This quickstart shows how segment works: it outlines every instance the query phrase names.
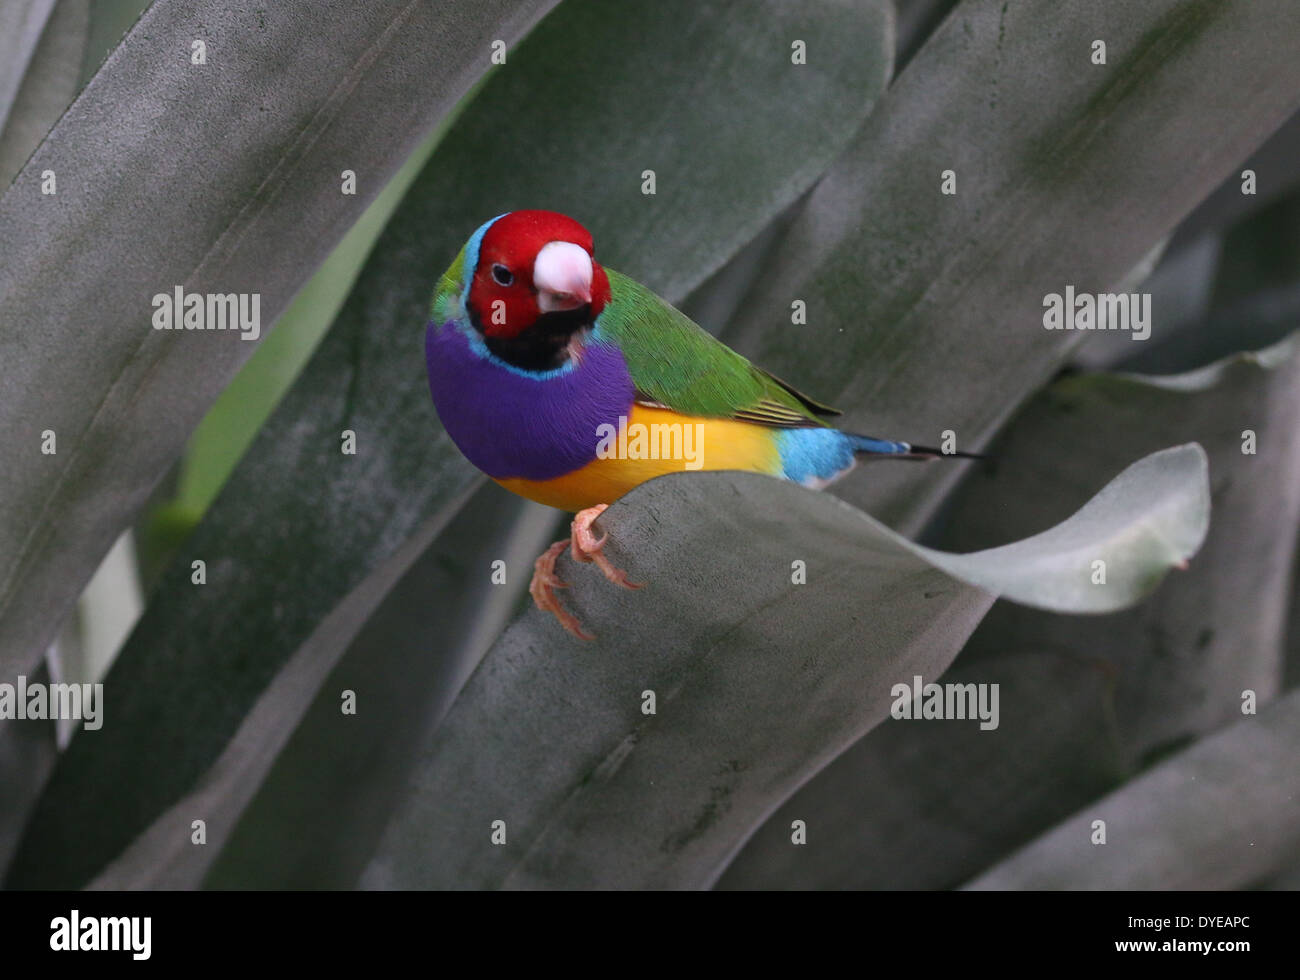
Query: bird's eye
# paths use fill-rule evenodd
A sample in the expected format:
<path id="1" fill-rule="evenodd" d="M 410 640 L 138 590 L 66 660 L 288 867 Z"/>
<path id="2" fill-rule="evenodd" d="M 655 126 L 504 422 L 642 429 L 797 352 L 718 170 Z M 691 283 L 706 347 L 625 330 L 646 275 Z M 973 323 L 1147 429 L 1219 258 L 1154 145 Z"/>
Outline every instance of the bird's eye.
<path id="1" fill-rule="evenodd" d="M 502 286 L 508 286 L 513 283 L 514 277 L 508 268 L 501 264 L 494 264 L 491 269 L 492 276 L 496 283 Z"/>

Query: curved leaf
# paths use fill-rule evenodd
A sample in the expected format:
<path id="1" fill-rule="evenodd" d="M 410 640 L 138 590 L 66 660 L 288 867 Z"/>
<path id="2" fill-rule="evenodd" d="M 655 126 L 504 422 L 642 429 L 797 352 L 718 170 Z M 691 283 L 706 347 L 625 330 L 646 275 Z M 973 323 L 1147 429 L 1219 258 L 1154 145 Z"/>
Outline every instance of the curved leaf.
<path id="1" fill-rule="evenodd" d="M 553 207 L 585 219 L 604 261 L 677 298 L 716 269 L 813 182 L 849 138 L 888 77 L 892 22 L 887 4 L 819 0 L 820 19 L 779 0 L 699 4 L 686 0 L 647 5 L 578 0 L 561 5 L 493 75 L 447 134 L 386 229 L 339 318 L 155 593 L 167 599 L 151 606 L 109 675 L 105 712 L 117 721 L 89 739 L 74 739 L 39 804 L 10 880 L 75 886 L 97 872 L 154 820 L 207 783 L 205 774 L 232 745 L 242 719 L 309 643 L 318 684 L 383 595 L 360 587 L 423 523 L 459 499 L 479 478 L 437 426 L 424 375 L 422 332 L 434 279 L 481 221 L 510 207 Z M 261 781 L 275 754 L 244 752 L 241 780 Z M 275 713 L 279 729 L 262 733 L 277 750 L 305 707 Z M 208 561 L 208 584 L 196 592 L 189 583 L 190 556 Z M 110 800 L 113 814 L 85 828 L 85 809 Z M 808 41 L 809 63 L 791 64 L 791 38 Z M 357 455 L 339 454 L 339 433 L 357 432 Z M 212 823 L 208 847 L 219 848 L 232 823 Z M 658 171 L 656 196 L 640 193 L 644 169 Z M 336 624 L 334 640 L 313 632 L 328 615 Z M 152 841 L 172 840 L 180 825 L 166 822 Z M 74 854 L 61 846 L 74 833 L 81 844 Z M 131 763 L 145 752 L 155 763 L 145 769 Z"/>
<path id="2" fill-rule="evenodd" d="M 1132 889 L 1178 889 L 1219 890 L 1243 887 L 1281 868 L 1300 851 L 1300 812 L 1295 805 L 1300 789 L 1300 692 L 1295 692 L 1259 713 L 1195 744 L 1109 796 L 1094 803 L 966 886 L 971 890 Z M 1105 820 L 1106 845 L 1094 843 L 1095 820 Z"/>
<path id="3" fill-rule="evenodd" d="M 1176 439 L 1197 438 L 1210 454 L 1215 520 L 1200 557 L 1189 571 L 1142 609 L 1099 621 L 1078 621 L 1002 607 L 989 616 L 990 633 L 973 638 L 971 656 L 1025 647 L 1071 650 L 1076 656 L 1103 655 L 1116 669 L 1116 710 L 1125 761 L 1132 768 L 1163 747 L 1211 730 L 1239 716 L 1243 689 L 1254 690 L 1262 704 L 1279 693 L 1291 569 L 1296 551 L 1295 529 L 1300 518 L 1300 436 L 1294 422 L 1300 415 L 1300 334 L 1279 344 L 1177 376 L 1102 375 L 1064 378 L 1034 402 L 997 448 L 1006 462 L 995 476 L 973 479 L 946 516 L 947 530 L 937 538 L 950 548 L 978 547 L 992 535 L 1011 534 L 1054 521 L 1085 494 L 1089 482 L 1118 459 Z M 997 500 L 1021 500 L 1017 509 L 992 510 Z M 1243 437 L 1254 432 L 1254 447 Z"/>
<path id="4" fill-rule="evenodd" d="M 1119 574 L 1105 603 L 1135 601 L 1194 549 L 1204 530 L 1209 499 L 1200 447 L 1186 446 L 1153 455 L 1125 470 L 1079 512 L 1050 532 L 981 554 L 953 555 L 919 547 L 833 497 L 751 474 L 713 473 L 663 477 L 637 488 L 601 515 L 616 560 L 649 588 L 629 594 L 563 559 L 561 573 L 574 586 L 565 596 L 602 641 L 598 647 L 567 638 L 549 615 L 530 609 L 485 657 L 425 753 L 410 795 L 396 813 L 362 884 L 373 887 L 697 887 L 709 885 L 759 822 L 800 784 L 888 714 L 893 685 L 944 672 L 999 591 L 1085 611 L 1099 607 L 1087 562 L 1100 556 Z M 792 563 L 805 561 L 808 585 L 792 584 Z M 492 844 L 492 824 L 505 821 L 506 846 Z M 655 711 L 645 712 L 646 692 L 655 692 Z"/>
<path id="5" fill-rule="evenodd" d="M 56 0 L 15 0 L 0 10 L 0 131 L 2 131 L 16 99 L 24 77 L 35 57 L 37 49 L 55 8 Z"/>
<path id="6" fill-rule="evenodd" d="M 536 556 L 556 537 L 559 512 L 525 501 L 490 483 L 472 498 L 383 601 L 333 671 L 238 824 L 204 882 L 208 888 L 353 888 L 405 784 L 405 778 L 420 750 L 487 648 L 495 641 L 521 604 Z M 354 690 L 359 705 L 354 717 L 340 714 L 340 691 Z M 493 564 L 498 560 L 505 581 L 497 584 Z M 436 619 L 428 614 L 434 600 L 440 612 Z"/>
<path id="7" fill-rule="evenodd" d="M 976 470 L 958 491 L 933 539 L 942 547 L 965 550 L 1051 525 L 1082 501 L 1100 476 L 1123 461 L 1177 440 L 1197 438 L 1209 453 L 1215 516 L 1197 560 L 1137 610 L 1086 620 L 997 604 L 972 636 L 956 665 L 965 677 L 1002 683 L 1003 720 L 995 737 L 935 726 L 940 731 L 904 734 L 887 725 L 862 739 L 785 803 L 728 868 L 724 887 L 789 888 L 847 887 L 880 889 L 952 887 L 966 880 L 1132 774 L 1154 754 L 1239 717 L 1242 690 L 1253 689 L 1262 703 L 1276 695 L 1293 533 L 1300 507 L 1300 441 L 1293 421 L 1300 413 L 1300 340 L 1295 338 L 1269 350 L 1228 360 L 1179 377 L 1081 376 L 1063 378 L 1027 404 L 993 448 L 995 468 Z M 786 829 L 794 813 L 818 828 L 816 857 L 792 860 Z M 1049 697 L 1033 694 L 1048 662 L 1079 676 Z M 1247 428 L 1257 431 L 1259 454 L 1243 456 L 1241 434 Z M 1075 718 L 1084 730 L 1062 732 L 1063 718 Z"/>
<path id="8" fill-rule="evenodd" d="M 76 95 L 91 17 L 89 0 L 15 0 L 0 9 L 0 190 L 8 186 L 29 156 Z"/>
<path id="9" fill-rule="evenodd" d="M 1256 211 L 1270 206 L 1278 197 L 1293 192 L 1300 181 L 1294 162 L 1300 157 L 1300 111 L 1292 114 L 1281 127 L 1247 159 L 1243 160 L 1220 186 L 1193 211 L 1179 227 L 1171 243 L 1171 252 L 1179 251 L 1208 233 L 1220 232 Z M 1256 193 L 1243 194 L 1243 171 L 1253 170 L 1257 180 Z"/>
<path id="10" fill-rule="evenodd" d="M 862 432 L 934 445 L 951 429 L 961 449 L 981 446 L 1018 403 L 1047 380 L 1081 334 L 1043 329 L 1043 297 L 1070 284 L 1085 292 L 1108 291 L 1247 154 L 1293 113 L 1300 98 L 1300 62 L 1289 39 L 1300 29 L 1300 7 L 1231 0 L 1081 0 L 1064 5 L 1052 0 L 965 0 L 939 27 L 889 90 L 854 142 L 813 192 L 723 338 L 778 375 L 848 411 L 847 424 Z M 898 468 L 835 491 L 895 527 L 915 531 L 959 476 L 957 468 Z M 1089 40 L 1100 35 L 1108 42 L 1106 66 L 1091 64 Z M 796 298 L 807 303 L 807 326 L 791 326 L 789 309 Z M 956 194 L 940 193 L 945 170 L 956 173 Z"/>
<path id="11" fill-rule="evenodd" d="M 885 721 L 849 748 L 781 805 L 748 840 L 716 884 L 720 890 L 793 889 L 934 889 L 954 887 L 1078 808 L 1116 787 L 1124 771 L 1117 749 L 1110 693 L 1113 679 L 1104 662 L 1050 649 L 1034 649 L 971 662 L 963 653 L 941 683 L 999 685 L 998 728 L 980 731 L 977 721 Z M 791 847 L 790 830 L 793 820 L 805 821 L 808 846 Z"/>
<path id="12" fill-rule="evenodd" d="M 262 331 L 269 328 L 293 294 L 447 108 L 488 68 L 493 38 L 516 39 L 553 0 L 490 0 L 474 4 L 268 4 L 256 9 L 232 0 L 159 0 L 150 7 L 46 138 L 0 201 L 0 241 L 17 243 L 0 266 L 0 357 L 6 368 L 0 414 L 0 671 L 20 670 L 38 659 L 101 557 L 135 514 L 214 398 L 254 347 L 234 331 L 152 329 L 153 296 L 173 292 L 258 294 Z M 357 195 L 340 194 L 344 169 L 358 173 Z M 45 171 L 54 172 L 57 194 L 42 194 Z M 56 436 L 57 453 L 42 453 L 43 432 Z M 193 42 L 204 42 L 205 63 L 193 64 Z"/>

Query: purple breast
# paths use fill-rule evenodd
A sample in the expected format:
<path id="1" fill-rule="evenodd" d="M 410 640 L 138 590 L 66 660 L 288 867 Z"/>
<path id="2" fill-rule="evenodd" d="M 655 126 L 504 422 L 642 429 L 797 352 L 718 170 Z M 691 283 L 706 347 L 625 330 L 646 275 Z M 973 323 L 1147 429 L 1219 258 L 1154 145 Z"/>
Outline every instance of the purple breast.
<path id="1" fill-rule="evenodd" d="M 580 361 L 561 371 L 540 375 L 515 370 L 488 356 L 456 323 L 440 325 L 430 322 L 426 335 L 426 357 L 432 398 L 442 424 L 464 455 L 483 472 L 494 478 L 552 479 L 573 471 L 594 460 L 600 425 L 618 425 L 620 415 L 627 415 L 634 400 L 634 387 L 619 349 L 597 342 L 588 344 Z"/>

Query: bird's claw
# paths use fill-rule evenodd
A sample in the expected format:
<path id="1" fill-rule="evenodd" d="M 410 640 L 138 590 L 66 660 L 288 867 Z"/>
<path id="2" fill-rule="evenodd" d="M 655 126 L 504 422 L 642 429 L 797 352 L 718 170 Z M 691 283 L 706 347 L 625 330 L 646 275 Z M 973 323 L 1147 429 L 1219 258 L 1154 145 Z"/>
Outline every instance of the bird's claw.
<path id="1" fill-rule="evenodd" d="M 568 587 L 555 571 L 555 563 L 567 547 L 575 561 L 595 564 L 609 582 L 627 589 L 640 589 L 644 584 L 629 581 L 626 572 L 616 567 L 602 552 L 609 534 L 597 536 L 592 530 L 592 524 L 609 505 L 601 504 L 581 511 L 572 520 L 570 538 L 553 543 L 536 561 L 529 591 L 538 609 L 553 614 L 564 628 L 580 639 L 591 640 L 595 637 L 583 631 L 577 618 L 563 608 L 553 590 Z"/>
<path id="2" fill-rule="evenodd" d="M 611 583 L 627 589 L 637 589 L 642 587 L 644 583 L 634 583 L 628 580 L 626 572 L 614 566 L 603 553 L 603 548 L 608 538 L 608 533 L 597 538 L 590 528 L 594 521 L 609 505 L 600 504 L 577 513 L 571 525 L 571 555 L 577 562 L 594 563 Z"/>
<path id="3" fill-rule="evenodd" d="M 595 637 L 584 632 L 577 618 L 564 609 L 558 598 L 554 593 L 555 589 L 569 587 L 555 572 L 555 563 L 564 550 L 570 546 L 569 540 L 562 540 L 550 546 L 534 563 L 534 573 L 529 587 L 529 591 L 537 608 L 542 611 L 552 613 L 565 629 L 580 639 L 591 640 Z"/>
<path id="4" fill-rule="evenodd" d="M 592 556 L 600 552 L 608 538 L 607 534 L 597 538 L 590 527 L 596 518 L 607 509 L 608 505 L 600 504 L 581 511 L 575 516 L 571 524 L 571 544 L 572 554 L 575 560 L 583 562 L 592 561 Z"/>

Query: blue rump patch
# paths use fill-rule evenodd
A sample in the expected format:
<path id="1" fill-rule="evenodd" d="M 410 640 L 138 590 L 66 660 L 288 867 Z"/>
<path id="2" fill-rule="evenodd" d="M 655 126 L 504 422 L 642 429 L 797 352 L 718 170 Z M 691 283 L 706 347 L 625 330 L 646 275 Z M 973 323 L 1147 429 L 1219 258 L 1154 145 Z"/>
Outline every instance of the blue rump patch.
<path id="1" fill-rule="evenodd" d="M 776 432 L 776 443 L 786 478 L 804 485 L 811 480 L 829 480 L 852 465 L 854 461 L 854 441 L 849 435 L 831 428 L 807 427 L 780 430 Z"/>

